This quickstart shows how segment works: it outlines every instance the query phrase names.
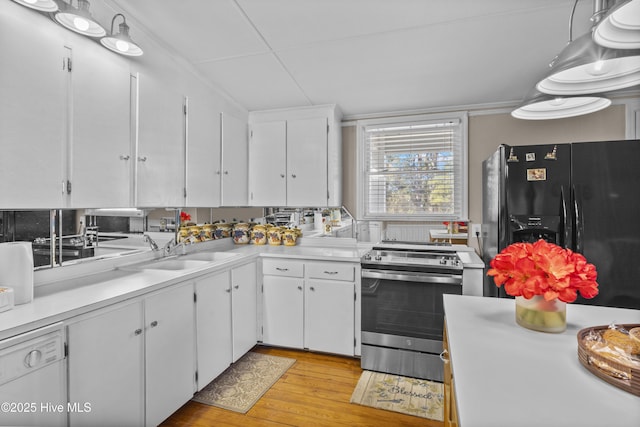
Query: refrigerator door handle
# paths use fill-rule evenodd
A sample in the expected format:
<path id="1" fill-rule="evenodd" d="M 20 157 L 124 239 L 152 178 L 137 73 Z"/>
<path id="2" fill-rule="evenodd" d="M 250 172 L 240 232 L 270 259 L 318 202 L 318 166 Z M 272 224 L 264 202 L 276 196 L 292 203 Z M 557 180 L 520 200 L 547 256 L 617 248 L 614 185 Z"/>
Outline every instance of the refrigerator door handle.
<path id="1" fill-rule="evenodd" d="M 576 186 L 572 186 L 573 199 L 573 203 L 575 223 L 575 252 L 579 253 L 583 253 L 583 238 L 584 228 L 582 216 L 582 208 L 579 202 L 575 187 Z"/>
<path id="2" fill-rule="evenodd" d="M 562 240 L 559 244 L 563 247 L 568 248 L 573 250 L 574 248 L 572 223 L 568 209 L 565 191 L 565 187 L 561 185 L 560 191 L 561 203 L 560 212 L 563 230 L 562 236 Z"/>

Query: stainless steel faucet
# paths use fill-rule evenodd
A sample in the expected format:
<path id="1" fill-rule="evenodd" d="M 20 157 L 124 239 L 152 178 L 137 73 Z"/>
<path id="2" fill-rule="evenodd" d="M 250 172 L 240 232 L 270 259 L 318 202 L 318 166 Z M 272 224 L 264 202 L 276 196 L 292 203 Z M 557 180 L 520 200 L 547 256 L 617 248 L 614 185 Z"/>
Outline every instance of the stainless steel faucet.
<path id="1" fill-rule="evenodd" d="M 160 249 L 156 242 L 148 235 L 146 234 L 143 235 L 143 240 L 148 243 L 153 251 L 159 251 Z"/>
<path id="2" fill-rule="evenodd" d="M 176 250 L 179 248 L 183 248 L 183 253 L 184 255 L 185 247 L 185 243 L 187 242 L 183 241 L 178 243 L 175 239 L 171 239 L 165 244 L 163 248 L 163 252 L 164 256 L 166 256 L 170 255 Z"/>

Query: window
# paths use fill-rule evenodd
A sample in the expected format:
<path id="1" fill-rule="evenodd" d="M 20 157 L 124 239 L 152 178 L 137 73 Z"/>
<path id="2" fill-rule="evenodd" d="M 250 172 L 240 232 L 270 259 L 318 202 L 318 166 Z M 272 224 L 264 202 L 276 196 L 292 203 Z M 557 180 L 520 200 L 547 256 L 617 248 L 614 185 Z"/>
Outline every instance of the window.
<path id="1" fill-rule="evenodd" d="M 466 219 L 467 213 L 466 114 L 445 116 L 408 116 L 390 119 L 359 121 L 358 125 L 361 159 L 361 174 L 359 188 L 360 202 L 365 219 L 438 221 L 445 219 Z"/>

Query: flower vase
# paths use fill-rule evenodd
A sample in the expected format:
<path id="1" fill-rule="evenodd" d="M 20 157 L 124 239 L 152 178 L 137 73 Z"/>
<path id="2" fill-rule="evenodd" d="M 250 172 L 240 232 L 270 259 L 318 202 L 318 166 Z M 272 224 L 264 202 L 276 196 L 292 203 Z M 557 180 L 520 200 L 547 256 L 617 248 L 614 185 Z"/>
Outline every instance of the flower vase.
<path id="1" fill-rule="evenodd" d="M 556 299 L 547 302 L 542 295 L 535 295 L 530 299 L 520 296 L 515 296 L 516 310 L 516 322 L 521 326 L 533 330 L 554 333 L 559 333 L 566 330 L 566 303 Z"/>

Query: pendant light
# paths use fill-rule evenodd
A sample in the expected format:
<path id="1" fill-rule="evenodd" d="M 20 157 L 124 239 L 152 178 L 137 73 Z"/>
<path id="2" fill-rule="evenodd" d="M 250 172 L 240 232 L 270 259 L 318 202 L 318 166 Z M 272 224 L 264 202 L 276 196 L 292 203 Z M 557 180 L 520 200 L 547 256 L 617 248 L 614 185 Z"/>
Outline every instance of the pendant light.
<path id="1" fill-rule="evenodd" d="M 595 42 L 602 46 L 617 49 L 636 49 L 640 48 L 640 0 L 622 0 L 615 4 L 607 13 L 594 29 L 593 36 Z"/>
<path id="2" fill-rule="evenodd" d="M 58 10 L 58 6 L 54 0 L 12 0 L 15 2 L 24 6 L 38 11 L 45 12 L 54 12 Z"/>
<path id="3" fill-rule="evenodd" d="M 612 49 L 601 46 L 594 42 L 591 32 L 588 33 L 570 42 L 554 60 L 550 65 L 551 69 L 546 77 L 535 86 L 541 92 L 554 95 L 577 95 L 610 91 L 626 88 L 640 84 L 640 49 Z M 601 2 L 596 0 L 596 8 L 593 19 L 598 21 L 602 13 Z"/>
<path id="4" fill-rule="evenodd" d="M 576 96 L 564 97 L 545 94 L 533 89 L 525 98 L 521 105 L 510 114 L 515 118 L 529 120 L 541 120 L 565 118 L 577 116 L 592 113 L 606 108 L 611 104 L 611 100 L 603 97 L 595 96 Z"/>
<path id="5" fill-rule="evenodd" d="M 94 19 L 89 11 L 90 4 L 88 0 L 77 0 L 77 8 L 64 1 L 58 0 L 59 11 L 55 13 L 54 17 L 56 21 L 68 29 L 80 34 L 92 37 L 101 37 L 106 34 L 106 30 Z"/>
<path id="6" fill-rule="evenodd" d="M 143 54 L 143 50 L 133 41 L 129 35 L 129 27 L 126 23 L 126 18 L 121 14 L 116 14 L 112 19 L 110 35 L 103 37 L 101 40 L 102 45 L 115 52 L 123 55 L 132 56 L 140 56 Z M 117 17 L 122 17 L 123 22 L 119 24 L 119 33 L 114 34 L 114 24 Z"/>

